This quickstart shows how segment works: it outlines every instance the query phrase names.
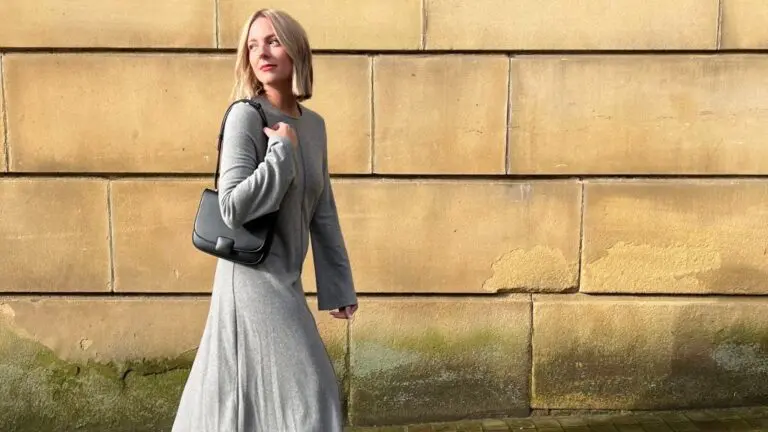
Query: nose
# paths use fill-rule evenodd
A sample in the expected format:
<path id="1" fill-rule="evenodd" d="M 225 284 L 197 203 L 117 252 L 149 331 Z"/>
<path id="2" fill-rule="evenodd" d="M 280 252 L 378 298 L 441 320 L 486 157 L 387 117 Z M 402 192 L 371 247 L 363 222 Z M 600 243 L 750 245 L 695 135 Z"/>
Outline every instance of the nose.
<path id="1" fill-rule="evenodd" d="M 269 47 L 265 44 L 261 44 L 257 49 L 256 53 L 258 58 L 264 59 L 269 57 Z"/>

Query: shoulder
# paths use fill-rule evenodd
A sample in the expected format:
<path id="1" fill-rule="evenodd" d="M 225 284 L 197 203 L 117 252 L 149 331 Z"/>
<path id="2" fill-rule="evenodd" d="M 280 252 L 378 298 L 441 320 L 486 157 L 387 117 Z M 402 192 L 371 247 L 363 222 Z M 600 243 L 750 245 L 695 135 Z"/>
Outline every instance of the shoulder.
<path id="1" fill-rule="evenodd" d="M 230 133 L 251 131 L 262 127 L 262 120 L 257 110 L 247 102 L 243 101 L 238 101 L 231 104 L 225 122 L 225 130 Z"/>
<path id="2" fill-rule="evenodd" d="M 320 114 L 315 111 L 308 108 L 302 104 L 301 107 L 302 111 L 302 115 L 305 119 L 306 124 L 310 126 L 314 130 L 325 133 L 325 120 Z"/>

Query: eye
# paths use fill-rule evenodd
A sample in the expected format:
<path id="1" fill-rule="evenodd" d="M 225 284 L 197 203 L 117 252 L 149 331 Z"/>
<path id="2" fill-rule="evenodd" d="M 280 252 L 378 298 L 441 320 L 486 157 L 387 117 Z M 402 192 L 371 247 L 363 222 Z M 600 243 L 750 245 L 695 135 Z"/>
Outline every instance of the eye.
<path id="1" fill-rule="evenodd" d="M 272 39 L 270 42 L 271 45 L 274 46 L 280 46 L 280 44 L 279 40 L 275 39 Z"/>

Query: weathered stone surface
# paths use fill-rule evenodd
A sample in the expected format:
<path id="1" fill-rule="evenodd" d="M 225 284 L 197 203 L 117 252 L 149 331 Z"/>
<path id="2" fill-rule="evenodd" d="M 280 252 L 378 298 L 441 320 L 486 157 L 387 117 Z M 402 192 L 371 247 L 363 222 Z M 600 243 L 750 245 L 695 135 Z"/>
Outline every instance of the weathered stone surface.
<path id="1" fill-rule="evenodd" d="M 211 292 L 216 263 L 215 258 L 196 249 L 192 243 L 192 228 L 203 188 L 213 187 L 212 181 L 194 180 L 124 180 L 111 182 L 112 227 L 114 248 L 115 292 Z"/>
<path id="2" fill-rule="evenodd" d="M 136 298 L 128 299 L 0 297 L 0 387 L 9 391 L 0 392 L 0 429 L 20 432 L 49 430 L 120 431 L 168 431 L 201 336 L 208 309 L 208 298 Z M 340 377 L 345 377 L 346 323 L 326 316 L 316 315 L 318 326 Z M 310 308 L 316 312 L 316 302 L 310 298 Z"/>
<path id="3" fill-rule="evenodd" d="M 362 302 L 352 325 L 350 414 L 351 422 L 356 425 L 393 424 L 421 421 L 447 420 L 505 414 L 512 415 L 527 414 L 528 399 L 530 312 L 530 297 L 525 294 L 489 299 L 467 298 L 407 298 L 367 299 Z"/>
<path id="4" fill-rule="evenodd" d="M 243 26 L 251 14 L 262 8 L 277 8 L 285 11 L 298 20 L 307 31 L 312 49 L 417 49 L 421 47 L 422 5 L 421 0 L 337 0 L 325 1 L 320 4 L 303 0 L 270 0 L 257 2 L 253 0 L 218 0 L 219 11 L 220 45 L 227 48 L 236 47 Z"/>
<path id="5" fill-rule="evenodd" d="M 371 173 L 371 59 L 363 56 L 313 56 L 314 80 L 314 92 L 312 98 L 305 104 L 325 118 L 328 138 L 329 168 L 332 173 L 345 173 L 354 174 Z"/>
<path id="6" fill-rule="evenodd" d="M 104 0 L 98 1 L 72 0 L 63 2 L 55 0 L 3 0 L 0 4 L 0 16 L 5 17 L 0 28 L 0 47 L 93 47 L 170 48 L 215 47 L 215 0 L 135 0 L 128 2 L 121 0 Z"/>
<path id="7" fill-rule="evenodd" d="M 762 0 L 722 0 L 722 25 L 721 48 L 728 49 L 768 49 L 768 3 Z"/>
<path id="8" fill-rule="evenodd" d="M 0 297 L 0 319 L 4 319 L 5 331 L 9 331 L 19 338 L 44 346 L 54 356 L 63 361 L 85 364 L 90 361 L 101 363 L 117 363 L 144 359 L 172 358 L 196 349 L 205 323 L 209 302 L 207 297 L 168 298 L 118 298 L 16 297 Z"/>
<path id="9" fill-rule="evenodd" d="M 715 49 L 717 44 L 718 0 L 682 0 L 674 2 L 663 0 L 604 0 L 585 2 L 562 0 L 540 2 L 524 0 L 483 0 L 471 2 L 460 0 L 428 0 L 426 4 L 426 49 L 457 49 L 572 50 L 609 49 L 618 50 L 641 49 Z"/>
<path id="10" fill-rule="evenodd" d="M 0 292 L 105 292 L 110 290 L 110 264 L 106 182 L 87 179 L 12 179 L 0 179 L 0 268 Z"/>
<path id="11" fill-rule="evenodd" d="M 768 263 L 765 240 L 768 236 L 768 182 L 756 180 L 655 180 L 629 181 L 589 181 L 585 187 L 584 245 L 581 286 L 582 292 L 764 294 L 768 293 Z"/>
<path id="12" fill-rule="evenodd" d="M 3 73 L 3 56 L 0 56 L 0 166 L 4 172 L 8 170 L 7 161 L 6 125 L 5 95 Z"/>
<path id="13" fill-rule="evenodd" d="M 17 431 L 68 430 L 102 431 L 107 430 L 169 430 L 205 319 L 207 302 L 190 299 L 141 300 L 61 299 L 4 299 L 0 300 L 0 387 L 11 390 L 0 394 L 0 429 Z"/>
<path id="14" fill-rule="evenodd" d="M 226 108 L 232 83 L 231 72 L 233 61 L 230 56 L 131 54 L 26 54 L 4 56 L 9 139 L 11 153 L 10 170 L 24 172 L 214 172 L 216 158 L 216 141 L 221 118 Z"/>
<path id="15" fill-rule="evenodd" d="M 505 170 L 506 113 L 509 61 L 506 56 L 427 56 L 423 57 L 383 56 L 374 59 L 374 171 L 378 173 L 413 174 L 503 174 Z"/>
<path id="16" fill-rule="evenodd" d="M 660 409 L 703 406 L 743 406 L 764 403 L 768 395 L 768 324 L 764 318 L 768 310 L 768 299 L 680 298 L 632 298 L 534 295 L 533 324 L 533 371 L 532 408 L 593 409 Z"/>
<path id="17" fill-rule="evenodd" d="M 511 77 L 510 172 L 517 174 L 766 174 L 768 170 L 768 57 L 739 55 L 705 56 L 589 56 L 574 57 L 534 56 L 513 60 Z"/>
<path id="18" fill-rule="evenodd" d="M 334 182 L 334 192 L 358 292 L 449 293 L 488 293 L 502 290 L 531 291 L 561 291 L 575 286 L 577 281 L 581 200 L 579 183 L 574 181 L 515 182 L 507 181 L 420 181 L 343 179 Z M 305 268 L 306 286 L 314 286 L 313 269 Z"/>

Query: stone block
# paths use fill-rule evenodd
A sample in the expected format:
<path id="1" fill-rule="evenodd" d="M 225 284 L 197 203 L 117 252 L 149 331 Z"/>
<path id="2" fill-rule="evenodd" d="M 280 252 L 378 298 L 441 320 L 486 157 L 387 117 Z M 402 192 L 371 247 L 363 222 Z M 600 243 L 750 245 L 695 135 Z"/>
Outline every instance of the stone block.
<path id="1" fill-rule="evenodd" d="M 110 261 L 106 182 L 92 179 L 7 178 L 0 180 L 0 240 L 0 292 L 109 292 L 111 283 L 111 265 Z"/>
<path id="2" fill-rule="evenodd" d="M 312 49 L 382 50 L 399 49 L 419 49 L 421 45 L 422 19 L 422 0 L 327 0 L 320 4 L 301 0 L 278 0 L 258 1 L 250 0 L 218 0 L 218 9 L 220 46 L 227 48 L 236 47 L 243 26 L 251 14 L 262 8 L 277 8 L 285 11 L 298 20 L 307 32 Z"/>
<path id="3" fill-rule="evenodd" d="M 433 293 L 492 293 L 502 291 L 543 292 L 559 292 L 577 286 L 581 197 L 581 185 L 575 181 L 514 182 L 510 181 L 383 180 L 339 179 L 334 184 L 334 192 L 358 292 Z M 312 270 L 308 268 L 305 272 L 307 286 L 314 286 Z"/>
<path id="4" fill-rule="evenodd" d="M 703 56 L 653 55 L 615 56 L 586 55 L 582 56 L 531 56 L 512 60 L 511 115 L 509 146 L 510 174 L 660 174 L 752 175 L 768 173 L 768 57 L 740 55 Z"/>
<path id="5" fill-rule="evenodd" d="M 0 388 L 9 390 L 0 392 L 0 429 L 27 432 L 47 430 L 108 430 L 157 431 L 170 429 L 207 317 L 209 301 L 207 297 L 165 298 L 76 298 L 0 297 Z M 347 323 L 314 313 L 318 327 L 340 377 L 345 377 L 346 335 Z M 311 309 L 316 310 L 315 300 L 309 299 Z"/>
<path id="6" fill-rule="evenodd" d="M 11 154 L 10 171 L 21 172 L 213 173 L 215 168 L 217 136 L 221 119 L 227 106 L 232 83 L 231 72 L 233 61 L 232 56 L 175 54 L 13 54 L 4 57 L 8 119 L 8 135 Z"/>
<path id="7" fill-rule="evenodd" d="M 764 49 L 768 48 L 768 7 L 768 3 L 761 0 L 722 0 L 721 49 Z"/>
<path id="8" fill-rule="evenodd" d="M 768 398 L 768 325 L 764 318 L 768 310 L 768 299 L 616 297 L 598 297 L 579 295 L 535 295 L 533 311 L 533 369 L 532 408 L 638 410 L 672 409 L 705 406 L 714 407 L 759 405 Z"/>
<path id="9" fill-rule="evenodd" d="M 717 32 L 719 5 L 718 0 L 683 0 L 672 2 L 661 0 L 601 0 L 586 2 L 559 0 L 540 2 L 524 0 L 483 0 L 471 2 L 460 0 L 430 0 L 425 2 L 426 12 L 426 49 L 517 50 L 662 50 L 715 49 L 717 45 Z"/>
<path id="10" fill-rule="evenodd" d="M 585 185 L 584 236 L 581 291 L 591 293 L 741 294 L 768 294 L 768 264 L 765 240 L 768 235 L 768 182 L 756 180 L 628 180 L 624 181 L 589 181 Z"/>
<path id="11" fill-rule="evenodd" d="M 382 56 L 374 59 L 374 172 L 386 174 L 505 174 L 505 159 L 508 75 L 509 61 L 505 56 L 460 55 L 456 56 Z"/>
<path id="12" fill-rule="evenodd" d="M 528 414 L 528 403 L 530 296 L 516 295 L 509 297 L 488 299 L 466 298 L 408 298 L 366 299 L 360 306 L 351 328 L 351 365 L 350 420 L 354 425 L 391 424 L 453 420 L 475 417 Z"/>
<path id="13" fill-rule="evenodd" d="M 331 173 L 362 174 L 371 172 L 371 90 L 371 59 L 363 56 L 346 56 L 330 55 L 328 56 L 313 56 L 314 82 L 313 98 L 305 102 L 307 106 L 322 115 L 326 123 L 329 157 L 329 168 Z"/>
<path id="14" fill-rule="evenodd" d="M 215 14 L 215 0 L 134 0 L 129 2 L 118 0 L 87 1 L 83 0 L 60 1 L 54 0 L 3 0 L 0 4 L 0 16 L 5 17 L 0 33 L 0 46 L 15 48 L 46 48 L 50 47 L 87 48 L 211 48 L 216 47 L 214 12 Z"/>
<path id="15" fill-rule="evenodd" d="M 213 187 L 212 181 L 190 180 L 166 180 L 120 180 L 111 182 L 111 209 L 113 237 L 116 292 L 175 292 L 180 293 L 211 292 L 217 258 L 201 252 L 192 245 L 192 233 L 195 217 L 203 189 Z"/>

